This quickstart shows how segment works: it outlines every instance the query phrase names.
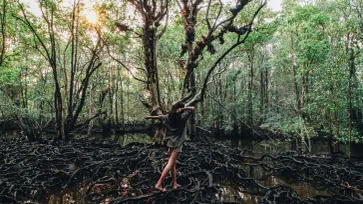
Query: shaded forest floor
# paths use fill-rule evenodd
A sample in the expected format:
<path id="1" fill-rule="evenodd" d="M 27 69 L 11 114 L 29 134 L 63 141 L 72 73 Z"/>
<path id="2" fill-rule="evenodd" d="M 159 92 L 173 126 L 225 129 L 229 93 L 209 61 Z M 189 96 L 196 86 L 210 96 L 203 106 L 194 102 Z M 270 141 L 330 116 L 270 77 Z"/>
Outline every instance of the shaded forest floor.
<path id="1" fill-rule="evenodd" d="M 233 148 L 222 143 L 205 141 L 187 142 L 178 159 L 178 183 L 183 186 L 177 190 L 169 190 L 164 193 L 156 191 L 153 188 L 168 157 L 166 148 L 161 146 L 137 143 L 131 143 L 123 147 L 116 144 L 100 143 L 79 140 L 54 146 L 49 144 L 33 143 L 25 143 L 14 140 L 0 140 L 0 203 L 48 202 L 54 199 L 54 195 L 59 195 L 58 202 L 103 203 L 210 203 L 347 203 L 363 203 L 363 159 L 356 158 L 349 162 L 344 154 L 306 154 L 302 155 L 292 151 L 281 153 L 259 153 Z M 300 196 L 293 186 L 298 183 L 314 188 L 316 193 L 310 197 Z M 67 195 L 72 193 L 72 189 L 82 189 L 82 195 L 78 196 L 79 200 L 67 201 Z M 225 197 L 226 185 L 232 186 L 238 193 L 233 196 Z M 285 182 L 275 185 L 268 185 L 262 181 L 276 178 Z M 170 184 L 170 177 L 163 184 Z"/>

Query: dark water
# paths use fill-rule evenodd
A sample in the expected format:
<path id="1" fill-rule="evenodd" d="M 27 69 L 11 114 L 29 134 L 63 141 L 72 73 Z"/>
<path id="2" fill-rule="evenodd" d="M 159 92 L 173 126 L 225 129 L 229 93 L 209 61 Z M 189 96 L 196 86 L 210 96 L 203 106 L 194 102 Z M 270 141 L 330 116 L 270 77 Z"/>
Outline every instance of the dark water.
<path id="1" fill-rule="evenodd" d="M 135 142 L 145 143 L 150 142 L 150 136 L 146 134 L 126 134 L 124 135 L 113 135 L 111 136 L 112 140 L 116 142 L 122 146 L 124 146 L 130 143 Z"/>
<path id="2" fill-rule="evenodd" d="M 279 153 L 289 151 L 298 151 L 295 139 L 291 141 L 287 140 L 275 140 L 257 141 L 244 139 L 240 140 L 223 139 L 224 140 L 219 140 L 235 148 L 251 150 L 255 152 L 268 153 Z M 325 153 L 330 153 L 328 142 L 323 140 L 314 140 L 306 144 L 305 149 L 305 153 L 310 148 L 310 153 L 314 154 Z M 348 155 L 349 153 L 349 144 L 336 143 L 332 145 L 335 153 L 340 151 Z M 352 156 L 363 156 L 363 144 L 352 144 L 351 152 Z M 310 147 L 309 146 L 310 143 Z"/>
<path id="3" fill-rule="evenodd" d="M 85 185 L 87 186 L 83 186 L 73 189 L 68 189 L 64 192 L 57 193 L 50 196 L 49 200 L 44 201 L 44 203 L 55 204 L 61 204 L 59 203 L 65 204 L 72 203 L 78 204 L 85 203 L 84 201 L 84 197 L 89 187 L 89 185 Z M 146 134 L 127 134 L 123 135 L 111 135 L 110 139 L 116 143 L 120 144 L 120 146 L 124 146 L 130 143 L 137 142 L 142 143 L 146 143 L 150 141 L 150 136 Z M 75 138 L 82 139 L 82 138 L 95 139 L 101 139 L 104 137 L 101 135 L 94 135 L 90 137 L 85 135 L 77 135 L 79 136 L 75 136 Z M 107 198 L 104 202 L 104 203 L 108 203 Z"/>
<path id="4" fill-rule="evenodd" d="M 266 172 L 262 168 L 257 166 L 247 170 L 252 178 L 256 179 L 261 185 L 268 187 L 284 184 L 288 185 L 296 191 L 299 197 L 304 198 L 313 197 L 316 195 L 329 195 L 326 191 L 320 191 L 315 189 L 307 183 L 288 183 L 276 177 L 266 175 Z M 296 151 L 296 145 L 295 141 L 278 140 L 270 141 L 236 140 L 225 139 L 222 142 L 236 148 L 252 150 L 253 152 L 270 153 L 279 153 L 293 150 Z M 217 198 L 222 201 L 237 201 L 241 203 L 258 203 L 259 196 L 257 196 L 244 193 L 244 190 L 232 183 L 227 181 L 224 181 L 219 184 L 221 191 L 216 194 Z M 50 196 L 49 200 L 44 201 L 44 203 L 84 203 L 83 198 L 89 186 L 82 186 L 74 189 L 67 189 L 67 190 Z M 123 146 L 133 142 L 140 142 L 142 143 L 149 142 L 151 136 L 144 134 L 129 134 L 125 135 L 112 135 L 109 139 Z M 311 153 L 316 154 L 329 152 L 329 147 L 326 141 L 312 141 L 310 144 Z M 352 145 L 352 155 L 361 156 L 363 155 L 363 145 Z M 334 151 L 341 151 L 348 154 L 349 150 L 349 146 L 344 144 L 334 144 Z M 96 135 L 91 139 L 102 139 L 101 135 Z M 12 136 L 12 134 L 8 135 L 2 135 L 2 138 L 7 138 Z M 82 138 L 87 136 L 77 136 L 77 138 Z M 109 203 L 106 200 L 105 203 Z"/>
<path id="5" fill-rule="evenodd" d="M 295 141 L 282 140 L 278 140 L 258 141 L 250 140 L 244 139 L 246 140 L 220 140 L 223 142 L 235 148 L 251 150 L 255 152 L 268 153 L 278 153 L 290 151 L 294 151 L 298 150 L 296 148 Z M 318 153 L 329 152 L 329 148 L 327 142 L 323 141 L 314 141 L 312 142 L 311 143 L 311 153 L 316 154 Z M 341 144 L 339 146 L 340 151 L 346 152 L 345 151 L 349 149 L 347 149 L 347 145 Z"/>
<path id="6" fill-rule="evenodd" d="M 330 195 L 327 191 L 317 190 L 308 183 L 301 182 L 299 183 L 288 183 L 277 177 L 268 175 L 261 167 L 257 166 L 251 169 L 247 168 L 245 169 L 249 174 L 250 177 L 256 179 L 262 186 L 270 187 L 282 184 L 292 187 L 300 198 L 311 198 L 317 195 Z M 241 140 L 237 140 L 223 139 L 222 142 L 236 148 L 251 150 L 258 153 L 280 153 L 288 151 L 297 151 L 296 141 L 281 140 L 265 141 Z M 244 191 L 231 183 L 222 183 L 222 192 L 219 196 L 220 199 L 224 201 L 238 201 L 241 203 L 258 203 L 258 198 L 259 197 L 242 192 Z M 319 140 L 310 142 L 310 147 L 305 148 L 306 150 L 310 148 L 310 153 L 314 154 L 325 153 L 329 153 L 330 151 L 327 141 Z M 351 152 L 352 156 L 363 157 L 363 144 L 352 144 Z M 349 145 L 337 143 L 332 146 L 335 152 L 340 151 L 347 155 L 349 154 Z"/>

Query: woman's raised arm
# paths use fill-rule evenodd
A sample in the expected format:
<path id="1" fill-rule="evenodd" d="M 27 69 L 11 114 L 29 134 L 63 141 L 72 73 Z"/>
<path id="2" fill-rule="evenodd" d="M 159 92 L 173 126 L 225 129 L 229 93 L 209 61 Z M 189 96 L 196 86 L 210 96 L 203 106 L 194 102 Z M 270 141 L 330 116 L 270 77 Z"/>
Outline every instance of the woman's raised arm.
<path id="1" fill-rule="evenodd" d="M 193 106 L 189 106 L 185 107 L 177 109 L 177 112 L 180 112 L 186 110 L 192 110 L 192 111 L 196 108 Z"/>
<path id="2" fill-rule="evenodd" d="M 182 109 L 184 110 L 193 110 L 191 111 L 195 110 L 195 107 L 194 106 L 187 106 Z"/>
<path id="3" fill-rule="evenodd" d="M 159 119 L 159 116 L 146 116 L 143 118 L 148 119 Z"/>

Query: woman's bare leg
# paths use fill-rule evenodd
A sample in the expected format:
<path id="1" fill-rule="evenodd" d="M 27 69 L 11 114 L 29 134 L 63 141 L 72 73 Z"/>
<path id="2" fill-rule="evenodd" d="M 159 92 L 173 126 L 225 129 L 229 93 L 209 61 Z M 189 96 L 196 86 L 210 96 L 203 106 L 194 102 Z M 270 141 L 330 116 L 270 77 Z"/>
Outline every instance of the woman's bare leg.
<path id="1" fill-rule="evenodd" d="M 165 179 L 169 172 L 174 169 L 176 162 L 177 157 L 179 153 L 179 152 L 173 150 L 170 155 L 168 162 L 168 163 L 165 167 L 160 177 L 155 186 L 155 188 L 160 190 L 161 191 L 166 191 L 166 189 L 162 187 L 162 183 Z"/>
<path id="2" fill-rule="evenodd" d="M 172 170 L 173 181 L 172 186 L 173 184 L 173 189 L 175 190 L 179 187 L 181 186 L 178 184 L 177 183 L 176 165 L 176 161 L 175 163 Z"/>

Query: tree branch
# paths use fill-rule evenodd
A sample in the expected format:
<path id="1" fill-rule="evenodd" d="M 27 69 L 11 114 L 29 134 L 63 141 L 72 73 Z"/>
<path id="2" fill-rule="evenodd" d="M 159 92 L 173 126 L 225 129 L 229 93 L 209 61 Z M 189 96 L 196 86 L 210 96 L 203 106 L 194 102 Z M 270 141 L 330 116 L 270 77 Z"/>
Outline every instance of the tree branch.
<path id="1" fill-rule="evenodd" d="M 205 20 L 207 24 L 208 30 L 211 30 L 211 26 L 209 20 L 209 13 L 211 5 L 211 1 L 213 0 L 209 0 L 208 2 L 207 9 L 206 13 Z"/>
<path id="2" fill-rule="evenodd" d="M 203 86 L 202 88 L 188 104 L 194 104 L 198 102 L 202 102 L 204 100 L 204 96 L 207 86 L 207 84 L 209 80 L 211 74 L 217 66 L 232 50 L 240 45 L 245 42 L 252 30 L 252 26 L 253 22 L 257 15 L 260 11 L 266 4 L 266 2 L 264 2 L 256 11 L 254 14 L 252 19 L 248 25 L 249 28 L 245 36 L 242 40 L 239 40 L 227 50 L 220 56 L 209 70 L 204 80 Z"/>
<path id="3" fill-rule="evenodd" d="M 163 28 L 160 32 L 161 33 L 157 34 L 157 39 L 160 39 L 165 32 L 168 26 L 169 14 L 169 10 L 168 5 L 165 12 L 166 12 L 166 20 L 165 24 Z"/>
<path id="4" fill-rule="evenodd" d="M 33 27 L 28 19 L 24 9 L 20 2 L 18 2 L 20 8 L 25 19 L 25 20 L 14 15 L 13 16 L 17 19 L 21 21 L 27 26 L 28 26 L 33 34 L 38 40 L 46 53 L 47 54 L 45 54 L 41 52 L 42 55 L 45 56 L 48 61 L 51 62 L 51 56 L 48 49 L 45 45 L 43 41 L 38 34 L 34 27 Z M 38 51 L 40 51 L 39 49 Z"/>
<path id="5" fill-rule="evenodd" d="M 85 125 L 86 125 L 92 120 L 102 115 L 105 115 L 106 114 L 105 110 L 104 112 L 99 112 L 95 114 L 95 115 L 90 118 L 87 119 L 87 120 L 80 124 L 74 126 L 75 129 L 78 129 L 84 126 Z"/>

